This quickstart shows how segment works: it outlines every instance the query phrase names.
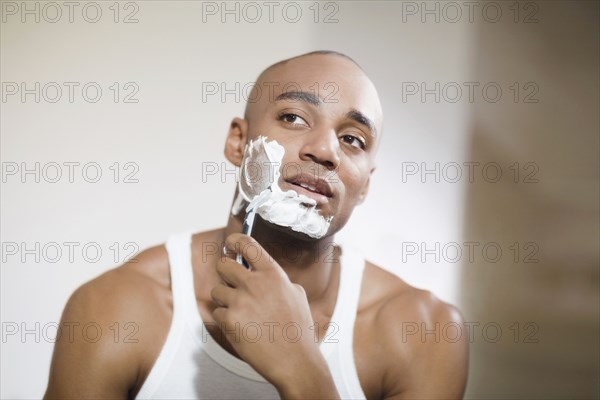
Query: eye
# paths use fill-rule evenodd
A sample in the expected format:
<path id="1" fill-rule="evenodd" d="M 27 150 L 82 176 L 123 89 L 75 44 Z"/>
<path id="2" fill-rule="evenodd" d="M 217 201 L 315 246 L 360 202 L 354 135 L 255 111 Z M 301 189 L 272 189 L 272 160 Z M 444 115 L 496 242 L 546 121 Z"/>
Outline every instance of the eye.
<path id="1" fill-rule="evenodd" d="M 302 118 L 296 114 L 292 113 L 283 113 L 278 116 L 278 120 L 283 121 L 283 122 L 291 125 L 302 126 L 308 126 L 307 122 Z"/>
<path id="2" fill-rule="evenodd" d="M 363 140 L 362 140 L 355 136 L 346 134 L 346 135 L 341 136 L 342 141 L 354 147 L 361 148 L 359 149 L 365 150 L 366 146 L 366 145 Z"/>

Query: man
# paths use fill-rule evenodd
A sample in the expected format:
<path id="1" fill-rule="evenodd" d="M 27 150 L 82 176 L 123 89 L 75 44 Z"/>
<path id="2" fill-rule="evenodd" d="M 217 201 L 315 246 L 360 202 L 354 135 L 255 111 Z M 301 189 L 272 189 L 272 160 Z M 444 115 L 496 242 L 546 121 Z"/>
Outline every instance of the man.
<path id="1" fill-rule="evenodd" d="M 62 318 L 63 323 L 94 323 L 106 333 L 91 341 L 62 335 L 55 346 L 46 398 L 175 398 L 198 397 L 223 398 L 366 398 L 371 399 L 462 398 L 467 374 L 467 339 L 463 335 L 449 340 L 439 339 L 441 326 L 463 326 L 459 311 L 424 291 L 416 289 L 379 267 L 355 257 L 351 249 L 335 245 L 334 234 L 344 226 L 355 207 L 365 199 L 382 131 L 382 111 L 375 87 L 356 62 L 337 52 L 314 52 L 277 63 L 263 72 L 256 82 L 243 118 L 233 118 L 225 144 L 225 157 L 236 166 L 241 165 L 247 143 L 263 136 L 286 149 L 281 163 L 296 168 L 281 168 L 280 187 L 314 199 L 319 215 L 332 218 L 325 237 L 316 238 L 257 217 L 251 237 L 240 234 L 245 213 L 230 213 L 226 228 L 187 236 L 173 236 L 167 244 L 143 251 L 134 262 L 109 271 L 77 289 L 67 303 Z M 250 266 L 247 270 L 235 260 L 234 253 L 241 253 Z M 228 257 L 214 250 L 216 244 L 225 244 Z M 429 334 L 415 333 L 415 329 L 429 330 Z M 136 340 L 123 340 L 127 333 Z"/>

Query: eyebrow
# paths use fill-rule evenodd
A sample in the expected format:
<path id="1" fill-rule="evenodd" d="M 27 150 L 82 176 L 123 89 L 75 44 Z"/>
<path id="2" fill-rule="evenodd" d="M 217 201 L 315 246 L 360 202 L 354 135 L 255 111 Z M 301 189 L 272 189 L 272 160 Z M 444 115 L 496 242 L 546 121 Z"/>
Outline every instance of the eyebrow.
<path id="1" fill-rule="evenodd" d="M 296 101 L 298 100 L 306 102 L 316 106 L 319 106 L 322 102 L 320 98 L 316 95 L 312 93 L 308 92 L 300 91 L 291 91 L 287 92 L 284 92 L 277 96 L 275 101 L 286 100 Z"/>
<path id="2" fill-rule="evenodd" d="M 277 96 L 276 101 L 287 100 L 296 101 L 300 100 L 319 107 L 322 103 L 322 101 L 318 96 L 313 93 L 302 91 L 290 91 L 288 92 L 284 92 Z M 355 109 L 351 109 L 346 115 L 346 117 L 368 128 L 374 137 L 377 135 L 377 130 L 373 121 L 361 112 Z"/>
<path id="3" fill-rule="evenodd" d="M 346 117 L 355 121 L 356 122 L 365 126 L 369 129 L 373 136 L 377 136 L 377 131 L 374 122 L 363 114 L 363 113 L 355 109 L 353 109 L 347 113 Z"/>

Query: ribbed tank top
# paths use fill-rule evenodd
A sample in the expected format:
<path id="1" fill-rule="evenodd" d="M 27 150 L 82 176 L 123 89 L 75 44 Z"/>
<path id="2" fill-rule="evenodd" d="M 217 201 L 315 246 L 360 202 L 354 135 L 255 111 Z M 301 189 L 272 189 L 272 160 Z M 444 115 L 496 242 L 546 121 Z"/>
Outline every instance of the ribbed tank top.
<path id="1" fill-rule="evenodd" d="M 191 248 L 191 231 L 170 236 L 166 244 L 169 259 L 173 305 L 173 315 L 167 338 L 156 361 L 136 398 L 141 399 L 278 399 L 279 395 L 275 387 L 254 370 L 250 365 L 227 352 L 211 336 L 201 318 L 197 305 L 193 280 Z M 342 248 L 340 259 L 340 279 L 337 298 L 330 324 L 326 334 L 319 346 L 327 362 L 341 399 L 365 399 L 357 374 L 352 346 L 354 326 L 365 260 L 346 246 Z"/>

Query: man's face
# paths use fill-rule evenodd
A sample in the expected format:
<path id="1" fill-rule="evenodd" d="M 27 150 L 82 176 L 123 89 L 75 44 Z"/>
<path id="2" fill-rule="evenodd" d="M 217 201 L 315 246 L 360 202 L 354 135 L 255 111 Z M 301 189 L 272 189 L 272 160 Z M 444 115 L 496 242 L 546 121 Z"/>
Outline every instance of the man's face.
<path id="1" fill-rule="evenodd" d="M 359 68 L 346 58 L 330 55 L 312 55 L 289 61 L 276 67 L 264 74 L 251 95 L 246 114 L 249 140 L 264 135 L 269 140 L 275 140 L 285 148 L 285 155 L 282 162 L 281 177 L 278 184 L 283 191 L 292 190 L 317 200 L 317 208 L 324 217 L 333 216 L 329 233 L 337 232 L 346 224 L 355 206 L 362 202 L 367 193 L 370 175 L 374 167 L 374 158 L 381 135 L 382 113 L 375 87 Z"/>

